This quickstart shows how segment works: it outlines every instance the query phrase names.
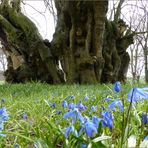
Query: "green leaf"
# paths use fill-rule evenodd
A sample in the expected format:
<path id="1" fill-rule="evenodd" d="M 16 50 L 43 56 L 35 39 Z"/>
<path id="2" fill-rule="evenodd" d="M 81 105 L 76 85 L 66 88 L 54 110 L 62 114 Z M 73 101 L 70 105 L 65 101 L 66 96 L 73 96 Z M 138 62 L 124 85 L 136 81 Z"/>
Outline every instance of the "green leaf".
<path id="1" fill-rule="evenodd" d="M 87 148 L 92 148 L 92 143 L 89 143 Z"/>
<path id="2" fill-rule="evenodd" d="M 68 139 L 65 139 L 66 146 L 70 145 L 69 144 L 69 143 Z"/>
<path id="3" fill-rule="evenodd" d="M 138 126 L 141 126 L 141 119 L 138 113 L 137 112 L 137 111 L 135 107 L 133 114 L 137 121 Z"/>
<path id="4" fill-rule="evenodd" d="M 52 105 L 45 99 L 44 98 L 44 102 L 49 106 Z"/>
<path id="5" fill-rule="evenodd" d="M 99 137 L 98 137 L 92 140 L 92 142 L 96 143 L 97 142 L 110 139 L 112 138 L 109 136 L 101 136 Z"/>
<path id="6" fill-rule="evenodd" d="M 17 136 L 27 140 L 31 142 L 34 142 L 34 140 L 29 137 L 28 137 L 17 132 L 2 132 L 2 134 L 11 135 Z"/>
<path id="7" fill-rule="evenodd" d="M 49 148 L 49 147 L 45 142 L 44 140 L 40 139 L 39 138 L 36 142 L 36 146 L 39 148 Z"/>
<path id="8" fill-rule="evenodd" d="M 92 143 L 92 148 L 108 148 L 110 146 L 107 146 L 100 141 L 96 143 Z"/>

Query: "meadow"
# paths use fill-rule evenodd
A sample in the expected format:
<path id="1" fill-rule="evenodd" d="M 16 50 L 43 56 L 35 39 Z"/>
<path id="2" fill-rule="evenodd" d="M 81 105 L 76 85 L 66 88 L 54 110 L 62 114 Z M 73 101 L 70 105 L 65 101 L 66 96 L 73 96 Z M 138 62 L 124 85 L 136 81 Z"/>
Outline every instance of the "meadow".
<path id="1" fill-rule="evenodd" d="M 131 84 L 130 82 L 126 84 L 122 84 L 116 88 L 113 84 L 104 85 L 51 85 L 38 83 L 16 84 L 1 84 L 0 87 L 1 108 L 0 113 L 0 148 L 73 148 L 91 148 L 115 147 L 120 148 L 130 147 L 129 145 L 135 143 L 136 147 L 147 147 L 148 143 L 148 118 L 147 114 L 148 110 L 148 90 L 147 85 L 143 84 Z M 147 88 L 147 89 L 132 89 L 133 88 Z M 133 99 L 137 99 L 135 103 Z M 138 93 L 138 98 L 135 97 Z"/>

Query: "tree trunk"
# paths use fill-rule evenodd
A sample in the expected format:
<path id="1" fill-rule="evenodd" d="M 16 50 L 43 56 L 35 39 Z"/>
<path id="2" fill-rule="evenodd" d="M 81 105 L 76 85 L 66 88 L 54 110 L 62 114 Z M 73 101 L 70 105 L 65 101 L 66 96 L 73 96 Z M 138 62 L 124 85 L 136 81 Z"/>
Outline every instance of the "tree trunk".
<path id="1" fill-rule="evenodd" d="M 75 1 L 61 0 L 55 0 L 55 4 L 57 11 L 57 23 L 56 30 L 54 34 L 52 42 L 50 43 L 46 40 L 44 41 L 39 34 L 35 25 L 25 16 L 20 11 L 20 0 L 13 0 L 12 6 L 9 5 L 7 0 L 2 2 L 0 9 L 0 36 L 4 46 L 8 62 L 8 69 L 5 73 L 6 79 L 9 82 L 22 82 L 34 80 L 51 83 L 59 83 L 64 82 L 64 77 L 62 71 L 57 68 L 60 60 L 62 68 L 66 76 L 66 83 L 77 83 L 82 84 L 89 83 L 113 82 L 117 80 L 125 81 L 127 71 L 129 62 L 129 56 L 125 49 L 133 42 L 133 35 L 129 34 L 125 36 L 118 26 L 122 24 L 125 28 L 123 21 L 111 22 L 106 19 L 106 15 L 108 6 L 108 0 L 100 1 L 87 1 L 79 0 Z"/>
<path id="2" fill-rule="evenodd" d="M 144 63 L 145 67 L 145 82 L 148 83 L 148 57 L 147 59 L 148 54 L 148 50 L 147 47 L 148 49 L 147 44 L 147 40 L 145 44 L 143 51 L 144 49 L 144 59 L 145 65 Z M 147 36 L 148 36 L 148 35 L 147 34 Z M 147 38 L 148 40 L 148 37 Z"/>
<path id="3" fill-rule="evenodd" d="M 144 54 L 145 68 L 145 82 L 148 83 L 148 31 L 145 38 L 145 44 L 143 50 L 144 50 Z M 146 14 L 146 21 L 147 19 L 146 25 L 147 30 L 148 28 L 148 11 Z"/>
<path id="4" fill-rule="evenodd" d="M 6 72 L 5 71 L 6 81 L 11 82 L 22 82 L 34 80 L 38 80 L 43 82 L 56 83 L 61 83 L 62 80 L 60 80 L 59 75 L 54 62 L 54 59 L 51 54 L 50 50 L 45 44 L 43 40 L 39 34 L 37 29 L 35 25 L 24 15 L 20 12 L 20 8 L 19 10 L 20 5 L 19 1 L 13 1 L 12 5 L 9 5 L 7 0 L 2 2 L 0 9 L 0 34 L 2 42 L 5 48 L 5 52 L 7 56 L 8 64 L 8 68 Z"/>
<path id="5" fill-rule="evenodd" d="M 66 74 L 67 83 L 95 83 L 100 82 L 101 78 L 104 61 L 102 54 L 103 37 L 104 31 L 104 27 L 107 9 L 108 3 L 107 1 L 84 1 L 55 1 L 55 5 L 57 9 L 58 20 L 55 35 L 54 33 L 54 38 L 52 42 L 53 49 L 57 48 L 57 52 L 60 60 L 62 64 L 62 67 Z M 60 41 L 59 43 L 59 39 L 61 39 Z"/>

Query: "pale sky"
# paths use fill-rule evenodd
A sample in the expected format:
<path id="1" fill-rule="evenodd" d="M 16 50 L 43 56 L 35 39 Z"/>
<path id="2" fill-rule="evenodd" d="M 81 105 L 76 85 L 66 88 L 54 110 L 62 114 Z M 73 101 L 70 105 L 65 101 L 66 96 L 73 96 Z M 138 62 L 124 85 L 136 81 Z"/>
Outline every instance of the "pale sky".
<path id="1" fill-rule="evenodd" d="M 22 9 L 23 13 L 29 17 L 36 25 L 38 28 L 40 33 L 44 39 L 45 39 L 45 38 L 50 40 L 51 42 L 52 36 L 55 30 L 55 26 L 54 22 L 53 17 L 45 6 L 43 1 L 27 0 L 28 1 L 24 1 L 25 5 L 23 3 L 22 5 Z"/>
<path id="2" fill-rule="evenodd" d="M 50 40 L 52 39 L 52 36 L 55 30 L 55 25 L 53 19 L 53 17 L 45 6 L 44 1 L 40 0 L 24 0 L 25 6 L 23 3 L 22 6 L 22 10 L 37 26 L 39 30 L 39 31 L 43 37 L 44 38 L 46 38 Z M 136 19 L 138 20 L 138 16 L 139 17 L 143 15 L 143 11 L 140 7 L 141 5 L 141 1 L 137 2 L 136 0 L 126 0 L 123 5 L 122 13 L 121 18 L 123 18 L 129 26 L 129 22 L 130 23 L 132 18 L 134 18 L 133 20 L 134 26 L 138 25 L 138 21 L 135 23 Z M 148 9 L 148 4 L 147 0 L 142 0 L 143 5 L 147 6 L 147 11 Z M 110 0 L 109 7 L 109 13 L 110 9 L 111 8 L 113 7 L 113 0 Z M 118 0 L 114 0 L 115 4 Z M 135 9 L 134 5 L 137 5 L 136 9 Z M 131 3 L 134 6 L 132 7 L 131 8 Z"/>

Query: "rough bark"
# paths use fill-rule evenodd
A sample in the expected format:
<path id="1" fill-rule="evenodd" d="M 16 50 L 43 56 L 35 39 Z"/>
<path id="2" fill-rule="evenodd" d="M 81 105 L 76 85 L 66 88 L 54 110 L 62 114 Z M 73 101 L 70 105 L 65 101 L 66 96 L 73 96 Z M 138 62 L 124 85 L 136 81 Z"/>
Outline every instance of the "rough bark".
<path id="1" fill-rule="evenodd" d="M 113 82 L 117 80 L 125 81 L 127 71 L 129 62 L 129 56 L 125 49 L 133 42 L 133 34 L 129 34 L 123 35 L 126 29 L 119 28 L 122 22 L 122 28 L 126 27 L 125 23 L 121 20 L 117 22 L 115 21 L 111 22 L 106 19 L 106 16 L 108 4 L 108 0 L 102 1 L 87 1 L 79 0 L 75 1 L 61 0 L 55 0 L 55 4 L 57 11 L 57 26 L 51 43 L 47 40 L 43 40 L 39 34 L 35 25 L 24 15 L 20 11 L 20 0 L 14 0 L 11 6 L 5 0 L 0 7 L 0 36 L 4 46 L 8 61 L 8 69 L 5 73 L 6 79 L 9 82 L 22 82 L 34 80 L 44 81 L 50 83 L 59 83 L 64 82 L 64 77 L 62 72 L 57 67 L 60 60 L 66 79 L 66 83 L 75 83 L 84 84 Z"/>
<path id="2" fill-rule="evenodd" d="M 58 49 L 58 53 L 62 53 L 60 54 L 62 66 L 66 74 L 68 84 L 69 83 L 95 83 L 100 82 L 101 78 L 104 61 L 102 54 L 103 38 L 104 32 L 104 28 L 108 2 L 106 1 L 55 1 L 56 6 L 58 13 L 58 21 L 55 34 L 52 43 L 53 49 L 59 45 Z M 59 43 L 59 37 L 61 40 Z"/>
<path id="3" fill-rule="evenodd" d="M 8 5 L 8 1 L 3 1 L 3 2 L 0 7 L 0 36 L 6 52 L 8 63 L 8 68 L 6 72 L 5 71 L 6 81 L 11 82 L 22 82 L 34 80 L 38 80 L 43 82 L 56 83 L 61 83 L 56 66 L 53 60 L 50 50 L 45 44 L 41 36 L 40 36 L 36 27 L 29 18 L 28 18 L 20 12 L 20 1 L 16 0 L 18 1 L 12 1 L 12 3 Z"/>

